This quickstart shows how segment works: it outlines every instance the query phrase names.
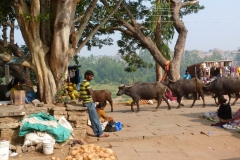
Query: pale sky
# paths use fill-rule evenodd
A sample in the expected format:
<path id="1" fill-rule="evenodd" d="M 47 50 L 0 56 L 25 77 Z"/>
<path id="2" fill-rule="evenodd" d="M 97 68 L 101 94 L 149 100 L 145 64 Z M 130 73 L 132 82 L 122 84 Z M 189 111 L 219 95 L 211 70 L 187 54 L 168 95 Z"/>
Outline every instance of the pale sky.
<path id="1" fill-rule="evenodd" d="M 187 15 L 182 19 L 185 25 L 188 30 L 187 40 L 186 41 L 185 50 L 195 50 L 193 49 L 207 51 L 210 49 L 219 48 L 220 50 L 229 51 L 237 50 L 240 45 L 240 0 L 199 0 L 200 5 L 204 5 L 205 9 L 200 11 L 196 14 Z M 100 49 L 94 48 L 89 52 L 86 47 L 82 49 L 79 55 L 82 56 L 88 56 L 92 54 L 95 55 L 116 55 L 118 52 L 118 45 L 117 47 L 116 42 L 120 37 L 119 33 L 113 36 L 114 42 L 114 46 L 105 46 Z M 24 44 L 20 33 L 16 37 L 16 42 L 20 45 Z M 173 51 L 177 37 L 177 31 L 170 47 Z"/>

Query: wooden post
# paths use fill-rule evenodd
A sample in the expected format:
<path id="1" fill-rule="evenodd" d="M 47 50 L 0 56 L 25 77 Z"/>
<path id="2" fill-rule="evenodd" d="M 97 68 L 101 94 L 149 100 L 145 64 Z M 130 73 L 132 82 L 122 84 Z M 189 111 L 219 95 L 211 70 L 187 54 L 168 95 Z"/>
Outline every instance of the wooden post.
<path id="1" fill-rule="evenodd" d="M 5 63 L 5 80 L 6 86 L 8 84 L 10 80 L 9 77 L 10 76 L 9 71 L 9 65 L 6 65 Z"/>

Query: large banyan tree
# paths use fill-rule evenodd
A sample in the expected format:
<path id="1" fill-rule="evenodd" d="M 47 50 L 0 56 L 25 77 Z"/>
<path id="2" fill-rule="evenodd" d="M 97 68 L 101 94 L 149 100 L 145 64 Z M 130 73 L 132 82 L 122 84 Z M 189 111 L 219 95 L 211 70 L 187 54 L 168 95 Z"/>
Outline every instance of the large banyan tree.
<path id="1" fill-rule="evenodd" d="M 5 26 L 11 27 L 10 36 L 11 41 L 0 39 L 0 45 L 5 46 L 1 49 L 0 58 L 4 63 L 11 62 L 11 64 L 18 62 L 18 66 L 23 66 L 34 70 L 38 83 L 39 98 L 46 103 L 55 103 L 55 96 L 61 84 L 61 78 L 66 78 L 67 69 L 69 64 L 76 54 L 80 52 L 83 47 L 87 45 L 89 49 L 93 46 L 101 47 L 104 44 L 112 44 L 112 39 L 100 39 L 98 31 L 117 10 L 122 0 L 111 2 L 113 1 L 107 2 L 110 7 L 106 8 L 102 5 L 101 1 L 95 0 L 1 0 L 0 5 L 0 23 Z M 29 55 L 24 55 L 17 45 L 14 42 L 14 31 L 15 27 L 19 29 L 29 51 Z M 14 22 L 16 22 L 16 26 L 14 26 Z"/>

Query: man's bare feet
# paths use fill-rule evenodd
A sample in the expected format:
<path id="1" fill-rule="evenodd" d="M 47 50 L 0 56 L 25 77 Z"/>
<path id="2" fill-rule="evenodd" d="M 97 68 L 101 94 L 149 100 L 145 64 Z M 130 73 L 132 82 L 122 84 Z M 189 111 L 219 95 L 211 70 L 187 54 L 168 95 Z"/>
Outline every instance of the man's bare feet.
<path id="1" fill-rule="evenodd" d="M 109 134 L 103 133 L 100 137 L 100 138 L 109 137 Z"/>

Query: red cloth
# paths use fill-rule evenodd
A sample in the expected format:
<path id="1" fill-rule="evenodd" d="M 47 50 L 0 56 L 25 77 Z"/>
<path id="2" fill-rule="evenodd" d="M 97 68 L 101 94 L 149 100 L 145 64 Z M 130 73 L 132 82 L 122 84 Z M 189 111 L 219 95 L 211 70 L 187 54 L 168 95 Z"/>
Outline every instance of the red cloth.
<path id="1" fill-rule="evenodd" d="M 172 101 L 177 100 L 177 97 L 173 97 L 172 92 L 168 90 L 165 92 L 165 94 L 166 98 L 170 99 Z"/>

